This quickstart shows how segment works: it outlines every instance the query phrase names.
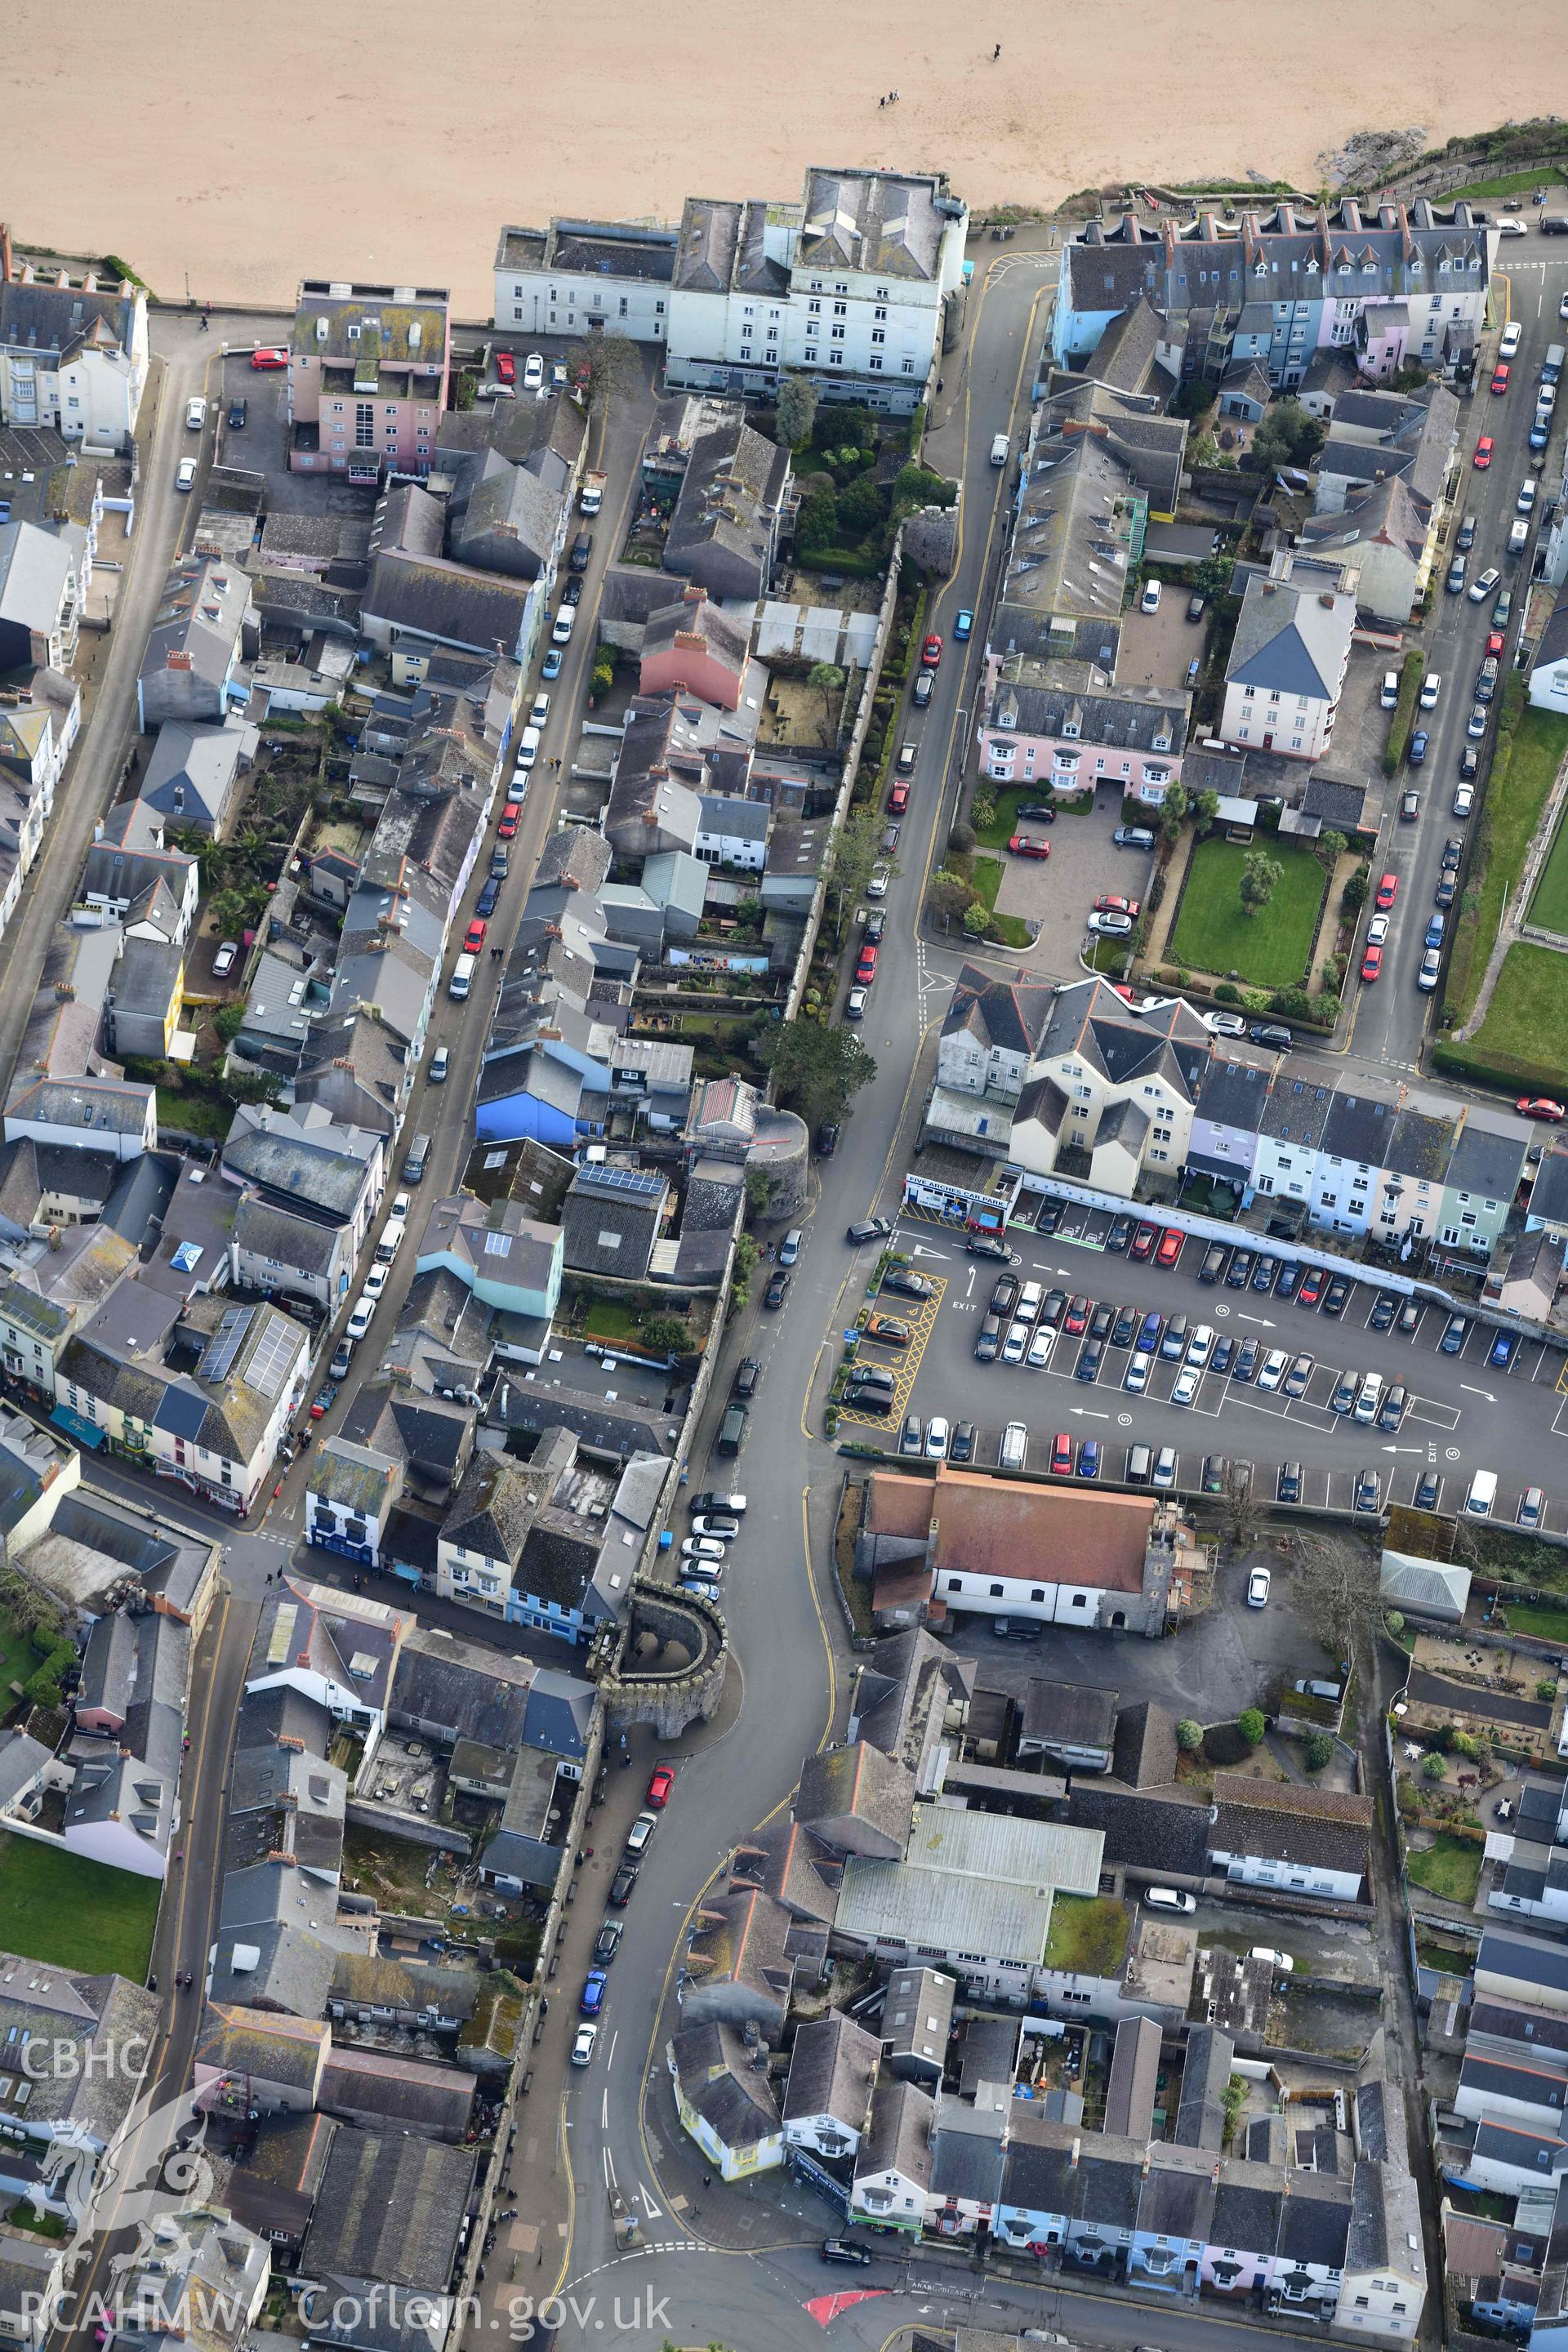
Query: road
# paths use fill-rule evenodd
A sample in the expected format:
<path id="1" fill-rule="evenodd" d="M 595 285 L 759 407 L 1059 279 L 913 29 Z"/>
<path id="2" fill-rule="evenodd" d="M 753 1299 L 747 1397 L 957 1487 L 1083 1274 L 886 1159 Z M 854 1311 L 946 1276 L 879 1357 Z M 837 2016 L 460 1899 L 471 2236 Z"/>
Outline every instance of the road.
<path id="1" fill-rule="evenodd" d="M 1427 670 L 1443 679 L 1436 709 L 1418 715 L 1431 738 L 1424 767 L 1405 770 L 1390 783 L 1373 873 L 1394 872 L 1401 881 L 1379 982 L 1367 986 L 1355 982 L 1348 1025 L 1338 1043 L 1359 1066 L 1409 1079 L 1420 1073 L 1427 1024 L 1443 996 L 1425 994 L 1415 986 L 1446 838 L 1474 829 L 1453 818 L 1452 804 L 1479 668 L 1492 625 L 1492 593 L 1482 604 L 1445 591 L 1447 564 L 1464 515 L 1476 517 L 1475 544 L 1466 559 L 1468 585 L 1495 568 L 1515 597 L 1506 635 L 1505 672 L 1519 639 L 1542 511 L 1563 471 L 1563 427 L 1556 420 L 1547 449 L 1532 453 L 1527 445 L 1542 359 L 1548 344 L 1568 337 L 1568 322 L 1558 318 L 1559 301 L 1568 288 L 1568 257 L 1534 236 L 1502 243 L 1497 267 L 1506 278 L 1509 312 L 1524 329 L 1506 395 L 1489 394 L 1490 365 L 1481 369 L 1478 392 L 1460 402 L 1459 437 L 1449 530 L 1434 574 L 1435 597 L 1430 621 L 1423 637 Z M 1529 548 L 1511 558 L 1506 548 L 1521 485 L 1528 477 L 1540 482 Z M 1408 784 L 1421 792 L 1421 814 L 1415 824 L 1401 821 L 1398 802 Z M 1481 436 L 1492 436 L 1496 451 L 1486 471 L 1472 467 L 1476 444 Z M 1483 743 L 1482 776 L 1493 740 L 1490 730 Z M 1485 340 L 1489 359 L 1498 341 L 1494 333 Z"/>

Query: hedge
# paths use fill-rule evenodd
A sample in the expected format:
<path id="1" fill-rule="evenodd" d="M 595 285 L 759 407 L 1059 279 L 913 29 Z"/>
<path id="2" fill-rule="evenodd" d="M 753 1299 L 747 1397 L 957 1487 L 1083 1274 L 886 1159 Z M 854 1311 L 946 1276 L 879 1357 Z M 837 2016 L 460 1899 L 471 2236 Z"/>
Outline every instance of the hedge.
<path id="1" fill-rule="evenodd" d="M 1413 649 L 1405 656 L 1401 667 L 1398 697 L 1382 763 L 1385 776 L 1394 777 L 1405 759 L 1426 667 L 1426 655 L 1419 649 Z"/>

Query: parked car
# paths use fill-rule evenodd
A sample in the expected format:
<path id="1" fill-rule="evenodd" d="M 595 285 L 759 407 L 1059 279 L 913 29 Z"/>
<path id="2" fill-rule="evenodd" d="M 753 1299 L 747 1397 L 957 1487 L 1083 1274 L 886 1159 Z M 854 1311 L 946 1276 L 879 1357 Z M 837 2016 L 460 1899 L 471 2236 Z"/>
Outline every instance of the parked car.
<path id="1" fill-rule="evenodd" d="M 1301 1497 L 1301 1466 L 1300 1463 L 1287 1462 L 1280 1465 L 1277 1484 L 1277 1500 L 1286 1504 L 1299 1504 Z"/>
<path id="2" fill-rule="evenodd" d="M 592 2062 L 597 2039 L 598 2026 L 592 2022 L 584 2022 L 576 2030 L 571 2051 L 571 2063 L 576 2067 L 585 2067 Z"/>
<path id="3" fill-rule="evenodd" d="M 792 1278 L 786 1270 L 778 1267 L 772 1275 L 763 1295 L 763 1305 L 766 1309 L 776 1310 L 782 1307 Z"/>
<path id="4" fill-rule="evenodd" d="M 1270 1588 L 1270 1573 L 1268 1566 L 1258 1566 L 1250 1571 L 1247 1580 L 1246 1596 L 1247 1607 L 1260 1609 L 1267 1605 Z"/>
<path id="5" fill-rule="evenodd" d="M 1479 604 L 1483 603 L 1497 591 L 1501 580 L 1501 571 L 1496 567 L 1489 567 L 1482 572 L 1471 584 L 1468 593 L 1470 601 Z"/>
<path id="6" fill-rule="evenodd" d="M 250 354 L 249 364 L 253 371 L 273 372 L 285 370 L 288 365 L 288 354 L 286 350 L 276 347 L 264 347 L 255 351 Z"/>

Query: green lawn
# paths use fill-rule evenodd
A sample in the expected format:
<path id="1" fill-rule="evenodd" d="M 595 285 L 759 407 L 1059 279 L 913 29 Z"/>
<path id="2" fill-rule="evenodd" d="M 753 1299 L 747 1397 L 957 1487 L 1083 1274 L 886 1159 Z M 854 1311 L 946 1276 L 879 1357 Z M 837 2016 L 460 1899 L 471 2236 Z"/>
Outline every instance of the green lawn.
<path id="1" fill-rule="evenodd" d="M 1410 1882 L 1440 1897 L 1467 1906 L 1474 1902 L 1484 1855 L 1483 1847 L 1439 1833 L 1430 1848 L 1408 1853 L 1405 1870 Z"/>
<path id="2" fill-rule="evenodd" d="M 1568 935 L 1568 824 L 1560 820 L 1557 832 L 1530 907 L 1530 920 L 1545 929 Z"/>
<path id="3" fill-rule="evenodd" d="M 995 900 L 1005 869 L 1001 859 L 977 855 L 973 859 L 970 878 L 974 889 L 991 913 L 994 935 L 1004 944 L 1019 950 L 1031 945 L 1031 934 L 1021 919 L 995 913 Z"/>
<path id="4" fill-rule="evenodd" d="M 1061 1895 L 1053 1903 L 1044 1966 L 1091 1977 L 1119 1973 L 1126 1956 L 1129 1931 L 1126 1906 L 1110 1897 L 1085 1897 Z"/>
<path id="5" fill-rule="evenodd" d="M 1555 1608 L 1547 1603 L 1506 1602 L 1501 1612 L 1511 1631 L 1551 1642 L 1568 1642 L 1568 1608 Z"/>
<path id="6" fill-rule="evenodd" d="M 1479 1062 L 1498 1072 L 1506 1081 L 1559 1090 L 1568 1083 L 1568 956 L 1526 941 L 1517 941 L 1508 951 L 1482 1024 L 1467 1045 Z"/>
<path id="7" fill-rule="evenodd" d="M 1510 740 L 1502 741 L 1489 781 L 1482 816 L 1487 849 L 1484 872 L 1464 895 L 1467 902 L 1477 890 L 1474 916 L 1463 913 L 1448 966 L 1446 1006 L 1456 1026 L 1470 1013 L 1500 921 L 1505 893 L 1517 882 L 1555 773 L 1568 746 L 1568 718 L 1539 709 L 1524 709 Z M 1512 677 L 1504 690 L 1504 728 L 1523 688 Z"/>
<path id="8" fill-rule="evenodd" d="M 1540 172 L 1519 172 L 1476 182 L 1454 191 L 1439 200 L 1446 205 L 1459 200 L 1469 201 L 1491 199 L 1533 192 L 1536 187 L 1552 184 L 1553 172 L 1549 170 L 1543 174 Z"/>
<path id="9" fill-rule="evenodd" d="M 1194 846 L 1174 931 L 1165 951 L 1166 962 L 1222 975 L 1237 970 L 1247 982 L 1260 987 L 1281 988 L 1299 986 L 1310 962 L 1326 885 L 1325 870 L 1310 852 L 1264 835 L 1259 842 L 1283 868 L 1282 878 L 1266 909 L 1250 919 L 1241 911 L 1238 892 L 1248 845 L 1213 835 Z"/>
<path id="10" fill-rule="evenodd" d="M 21 1957 L 93 1973 L 113 1970 L 138 1983 L 145 1979 L 158 1910 L 162 1882 L 80 1859 L 62 1850 L 7 1833 L 0 1838 L 0 1945 Z"/>

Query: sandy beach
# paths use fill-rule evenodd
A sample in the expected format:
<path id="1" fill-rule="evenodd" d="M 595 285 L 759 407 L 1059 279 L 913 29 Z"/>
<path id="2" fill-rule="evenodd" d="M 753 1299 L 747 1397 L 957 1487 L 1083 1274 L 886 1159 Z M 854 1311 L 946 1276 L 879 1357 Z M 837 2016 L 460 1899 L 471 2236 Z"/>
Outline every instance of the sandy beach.
<path id="1" fill-rule="evenodd" d="M 658 16 L 638 0 L 602 0 L 592 9 L 468 5 L 448 15 L 395 0 L 352 26 L 304 0 L 275 0 L 253 16 L 156 0 L 84 0 L 68 21 L 44 0 L 13 5 L 0 203 L 20 242 L 122 254 L 164 299 L 197 298 L 289 303 L 301 273 L 446 283 L 462 317 L 489 318 L 494 240 L 502 221 L 542 224 L 552 213 L 674 220 L 687 194 L 797 196 L 806 163 L 944 168 L 970 203 L 1053 203 L 1082 186 L 1129 177 L 1180 182 L 1252 170 L 1316 186 L 1321 156 L 1358 131 L 1420 128 L 1427 143 L 1522 116 L 1568 110 L 1568 65 L 1560 9 L 1542 0 L 1479 11 L 1457 0 L 1331 0 L 1310 11 L 1276 0 L 1212 0 L 1203 8 L 1142 0 L 1068 8 L 1058 0 L 997 0 L 977 16 L 928 0 L 870 0 L 816 22 L 742 0 L 675 0 Z"/>

